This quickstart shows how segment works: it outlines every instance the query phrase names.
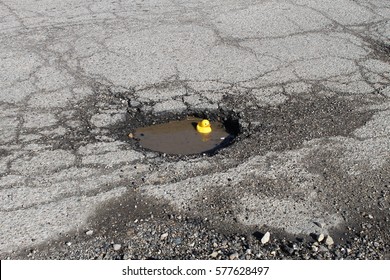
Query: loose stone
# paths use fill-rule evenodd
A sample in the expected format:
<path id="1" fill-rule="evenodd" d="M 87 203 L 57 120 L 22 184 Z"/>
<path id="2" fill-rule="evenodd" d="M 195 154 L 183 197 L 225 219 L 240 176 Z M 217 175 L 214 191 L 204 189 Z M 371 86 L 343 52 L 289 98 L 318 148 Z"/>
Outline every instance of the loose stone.
<path id="1" fill-rule="evenodd" d="M 176 245 L 180 245 L 182 243 L 182 239 L 180 238 L 176 238 L 174 241 L 174 242 Z"/>
<path id="2" fill-rule="evenodd" d="M 160 240 L 164 240 L 167 239 L 168 235 L 168 233 L 165 233 L 160 236 Z"/>
<path id="3" fill-rule="evenodd" d="M 261 243 L 264 244 L 268 243 L 270 239 L 270 233 L 268 232 L 267 231 L 261 239 Z"/>
<path id="4" fill-rule="evenodd" d="M 121 245 L 119 244 L 114 244 L 113 247 L 114 251 L 117 251 L 121 249 Z"/>
<path id="5" fill-rule="evenodd" d="M 325 240 L 325 244 L 329 246 L 334 244 L 333 238 L 332 237 L 328 235 Z"/>
<path id="6" fill-rule="evenodd" d="M 319 242 L 323 241 L 325 237 L 324 234 L 323 235 L 322 233 L 318 235 L 317 240 Z"/>
<path id="7" fill-rule="evenodd" d="M 314 224 L 321 228 L 325 227 L 324 226 L 324 224 L 320 222 L 316 221 L 315 223 L 314 221 Z"/>
<path id="8" fill-rule="evenodd" d="M 294 249 L 292 247 L 285 245 L 283 247 L 282 245 L 282 250 L 286 253 L 290 254 L 290 255 L 294 253 Z"/>
<path id="9" fill-rule="evenodd" d="M 93 230 L 88 230 L 88 231 L 84 233 L 89 236 L 93 234 Z"/>
<path id="10" fill-rule="evenodd" d="M 236 251 L 235 253 L 231 254 L 229 257 L 230 260 L 238 259 L 239 255 Z"/>

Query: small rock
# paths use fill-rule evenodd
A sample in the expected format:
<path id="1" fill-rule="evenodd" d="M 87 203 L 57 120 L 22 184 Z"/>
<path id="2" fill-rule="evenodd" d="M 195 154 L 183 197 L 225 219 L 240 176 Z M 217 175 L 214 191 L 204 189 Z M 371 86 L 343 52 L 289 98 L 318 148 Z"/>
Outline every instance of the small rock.
<path id="1" fill-rule="evenodd" d="M 114 251 L 117 251 L 121 249 L 121 245 L 119 244 L 114 244 L 113 247 Z"/>
<path id="2" fill-rule="evenodd" d="M 261 243 L 264 244 L 268 243 L 270 239 L 270 233 L 268 232 L 267 231 L 261 239 Z"/>
<path id="3" fill-rule="evenodd" d="M 317 241 L 319 242 L 323 241 L 325 237 L 324 234 L 322 234 L 322 233 L 317 236 Z"/>
<path id="4" fill-rule="evenodd" d="M 164 240 L 167 239 L 168 235 L 168 233 L 165 233 L 160 236 L 160 240 Z"/>
<path id="5" fill-rule="evenodd" d="M 325 240 L 325 244 L 329 246 L 334 244 L 333 238 L 332 237 L 328 235 Z"/>
<path id="6" fill-rule="evenodd" d="M 182 239 L 181 238 L 178 238 L 174 239 L 174 243 L 177 245 L 180 245 L 182 243 Z"/>
<path id="7" fill-rule="evenodd" d="M 88 230 L 88 231 L 84 233 L 89 236 L 93 234 L 93 230 Z"/>
<path id="8" fill-rule="evenodd" d="M 319 248 L 319 252 L 328 252 L 329 251 L 328 248 L 324 247 L 326 246 L 320 245 Z"/>
<path id="9" fill-rule="evenodd" d="M 230 260 L 238 259 L 239 255 L 236 251 L 235 253 L 231 254 L 229 257 Z"/>
<path id="10" fill-rule="evenodd" d="M 370 213 L 367 217 L 370 219 L 373 219 L 373 217 Z"/>
<path id="11" fill-rule="evenodd" d="M 292 247 L 285 245 L 283 247 L 282 245 L 282 250 L 286 253 L 290 255 L 294 253 L 294 249 Z"/>
<path id="12" fill-rule="evenodd" d="M 321 228 L 325 227 L 324 226 L 324 224 L 320 222 L 316 221 L 315 220 L 314 224 Z"/>
<path id="13" fill-rule="evenodd" d="M 248 254 L 252 254 L 252 250 L 250 249 L 246 249 L 245 253 Z"/>
<path id="14" fill-rule="evenodd" d="M 218 252 L 214 251 L 214 252 L 210 254 L 210 257 L 215 258 L 218 256 Z"/>
<path id="15" fill-rule="evenodd" d="M 134 137 L 133 133 L 129 133 L 128 136 L 130 139 L 133 139 Z"/>
<path id="16" fill-rule="evenodd" d="M 334 253 L 336 257 L 336 259 L 342 259 L 342 252 L 338 251 L 335 251 Z"/>
<path id="17" fill-rule="evenodd" d="M 73 244 L 70 242 L 66 242 L 66 243 L 67 246 L 71 246 Z"/>

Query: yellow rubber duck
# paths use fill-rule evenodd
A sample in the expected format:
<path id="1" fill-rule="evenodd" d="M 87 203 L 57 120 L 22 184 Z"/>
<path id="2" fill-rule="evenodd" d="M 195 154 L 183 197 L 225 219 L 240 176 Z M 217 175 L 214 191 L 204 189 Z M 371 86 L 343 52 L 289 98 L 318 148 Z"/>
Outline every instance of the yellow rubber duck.
<path id="1" fill-rule="evenodd" d="M 198 123 L 196 128 L 199 133 L 207 134 L 211 132 L 212 131 L 211 126 L 209 120 L 205 119 L 204 119 Z"/>

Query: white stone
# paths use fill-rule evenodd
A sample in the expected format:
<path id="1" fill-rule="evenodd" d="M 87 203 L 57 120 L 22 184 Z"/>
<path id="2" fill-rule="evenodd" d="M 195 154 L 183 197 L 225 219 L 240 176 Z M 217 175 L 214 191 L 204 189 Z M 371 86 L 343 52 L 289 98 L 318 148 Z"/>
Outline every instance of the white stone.
<path id="1" fill-rule="evenodd" d="M 333 238 L 332 237 L 328 235 L 325 240 L 325 244 L 329 246 L 334 244 Z"/>
<path id="2" fill-rule="evenodd" d="M 165 233 L 160 236 L 160 240 L 164 240 L 167 239 L 168 235 L 168 233 Z"/>
<path id="3" fill-rule="evenodd" d="M 114 251 L 117 251 L 121 249 L 121 245 L 119 244 L 114 244 L 113 247 Z"/>
<path id="4" fill-rule="evenodd" d="M 267 231 L 261 239 L 261 243 L 264 244 L 268 243 L 270 239 L 270 233 L 268 232 Z"/>

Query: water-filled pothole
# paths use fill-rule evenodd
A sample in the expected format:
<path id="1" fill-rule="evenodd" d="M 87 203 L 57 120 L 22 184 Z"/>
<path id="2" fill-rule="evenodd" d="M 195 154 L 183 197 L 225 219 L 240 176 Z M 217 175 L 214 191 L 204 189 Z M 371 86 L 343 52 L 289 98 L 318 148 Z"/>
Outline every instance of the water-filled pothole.
<path id="1" fill-rule="evenodd" d="M 140 147 L 145 149 L 167 154 L 177 155 L 212 154 L 232 143 L 239 129 L 232 128 L 231 122 L 210 121 L 212 129 L 210 133 L 200 133 L 196 128 L 198 123 L 202 121 L 202 118 L 188 116 L 181 120 L 174 120 L 163 123 L 137 128 L 131 136 L 139 142 Z"/>

